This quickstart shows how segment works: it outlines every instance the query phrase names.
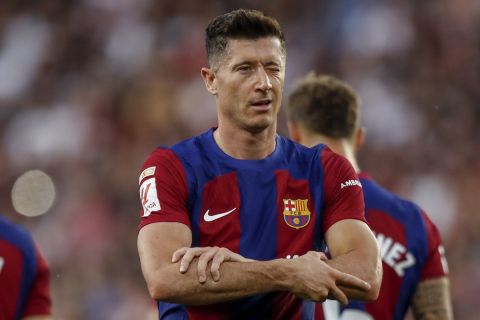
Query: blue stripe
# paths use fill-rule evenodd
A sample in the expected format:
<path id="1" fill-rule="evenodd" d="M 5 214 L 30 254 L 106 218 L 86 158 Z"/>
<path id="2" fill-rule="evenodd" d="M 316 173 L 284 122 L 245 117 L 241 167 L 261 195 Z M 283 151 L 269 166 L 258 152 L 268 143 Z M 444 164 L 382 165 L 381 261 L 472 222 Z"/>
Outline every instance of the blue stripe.
<path id="1" fill-rule="evenodd" d="M 310 190 L 314 204 L 317 217 L 314 234 L 314 250 L 321 251 L 325 251 L 326 245 L 324 242 L 324 236 L 322 228 L 323 224 L 324 195 L 324 169 L 321 160 L 321 155 L 325 148 L 325 145 L 320 145 L 318 149 L 318 155 L 314 158 L 315 162 L 310 165 L 312 165 L 313 177 L 314 178 L 309 181 L 310 185 Z"/>
<path id="2" fill-rule="evenodd" d="M 188 320 L 188 314 L 186 308 L 186 306 L 177 304 L 164 302 L 159 302 L 158 300 L 157 304 L 159 313 L 159 320 Z"/>
<path id="3" fill-rule="evenodd" d="M 411 300 L 412 300 L 416 287 L 420 280 L 421 270 L 424 264 L 427 254 L 428 241 L 425 226 L 418 207 L 411 204 L 411 215 L 406 215 L 405 224 L 407 246 L 407 250 L 409 251 L 415 256 L 416 262 L 414 266 L 405 270 L 405 272 L 395 310 L 394 315 L 395 319 L 403 319 Z"/>
<path id="4" fill-rule="evenodd" d="M 16 315 L 15 319 L 20 319 L 21 316 L 26 303 L 28 293 L 32 285 L 36 275 L 37 265 L 35 245 L 31 236 L 26 229 L 14 224 L 5 218 L 0 216 L 0 238 L 10 243 L 16 247 L 21 251 L 23 260 L 21 285 L 20 290 L 20 294 L 16 311 Z"/>
<path id="5" fill-rule="evenodd" d="M 276 258 L 277 254 L 277 214 L 276 202 L 277 196 L 275 188 L 270 187 L 276 185 L 276 180 L 274 174 L 266 174 L 260 171 L 251 171 L 247 172 L 243 171 L 237 175 L 240 193 L 242 199 L 240 217 L 241 230 L 240 245 L 240 254 L 251 259 L 262 260 L 271 260 Z M 255 184 L 251 183 L 255 180 Z"/>
<path id="6" fill-rule="evenodd" d="M 302 303 L 302 310 L 301 319 L 304 320 L 310 320 L 315 319 L 315 303 L 311 301 L 307 300 L 303 300 Z"/>

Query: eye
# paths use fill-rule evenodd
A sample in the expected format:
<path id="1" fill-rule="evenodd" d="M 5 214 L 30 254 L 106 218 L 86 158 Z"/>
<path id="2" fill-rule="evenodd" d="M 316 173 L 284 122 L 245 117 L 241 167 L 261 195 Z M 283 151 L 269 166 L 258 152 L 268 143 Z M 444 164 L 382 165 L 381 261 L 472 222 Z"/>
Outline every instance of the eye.
<path id="1" fill-rule="evenodd" d="M 237 70 L 241 72 L 246 72 L 251 70 L 251 66 L 247 65 L 242 65 L 237 68 Z"/>
<path id="2" fill-rule="evenodd" d="M 270 65 L 266 67 L 267 70 L 273 73 L 279 73 L 281 70 L 280 66 L 276 65 Z"/>

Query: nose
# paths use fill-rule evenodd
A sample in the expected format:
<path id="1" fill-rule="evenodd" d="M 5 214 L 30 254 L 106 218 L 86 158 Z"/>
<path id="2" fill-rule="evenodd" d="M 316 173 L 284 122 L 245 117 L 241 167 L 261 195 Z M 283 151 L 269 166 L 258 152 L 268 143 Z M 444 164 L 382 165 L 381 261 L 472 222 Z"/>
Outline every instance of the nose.
<path id="1" fill-rule="evenodd" d="M 264 91 L 268 91 L 272 88 L 272 84 L 269 76 L 265 69 L 261 67 L 257 69 L 256 76 L 256 89 Z"/>

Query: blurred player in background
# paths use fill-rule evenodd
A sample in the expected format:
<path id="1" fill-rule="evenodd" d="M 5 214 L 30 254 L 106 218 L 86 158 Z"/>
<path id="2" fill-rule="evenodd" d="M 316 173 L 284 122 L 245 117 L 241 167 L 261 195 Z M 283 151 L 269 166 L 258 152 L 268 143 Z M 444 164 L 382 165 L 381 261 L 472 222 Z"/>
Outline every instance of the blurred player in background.
<path id="1" fill-rule="evenodd" d="M 159 312 L 162 319 L 314 319 L 315 302 L 331 297 L 346 303 L 347 297 L 371 301 L 377 297 L 381 276 L 381 266 L 377 244 L 364 219 L 363 193 L 359 184 L 341 188 L 341 184 L 358 178 L 349 162 L 323 147 L 308 149 L 276 134 L 277 116 L 281 103 L 284 81 L 286 52 L 283 34 L 277 21 L 255 10 L 237 10 L 216 18 L 207 26 L 206 39 L 209 68 L 202 68 L 202 75 L 208 91 L 215 96 L 218 116 L 218 127 L 169 148 L 157 148 L 145 162 L 139 180 L 143 208 L 138 239 L 138 247 L 143 273 L 152 297 L 159 300 Z M 325 239 L 333 258 L 326 263 L 324 254 L 317 251 Z"/>
<path id="2" fill-rule="evenodd" d="M 411 305 L 415 319 L 452 319 L 452 310 L 449 291 L 448 269 L 440 236 L 435 226 L 423 210 L 413 203 L 400 198 L 384 189 L 373 181 L 369 176 L 360 170 L 355 154 L 361 147 L 364 141 L 365 131 L 360 126 L 360 104 L 359 97 L 349 85 L 333 77 L 310 74 L 298 82 L 288 99 L 287 110 L 289 132 L 292 139 L 310 147 L 320 144 L 326 144 L 334 151 L 348 159 L 359 174 L 365 197 L 366 217 L 377 238 L 382 256 L 384 272 L 379 298 L 375 302 L 365 303 L 353 301 L 345 308 L 332 301 L 328 301 L 323 304 L 326 319 L 358 320 L 377 319 L 404 319 L 407 310 Z M 345 186 L 356 182 L 348 181 Z"/>
<path id="3" fill-rule="evenodd" d="M 24 228 L 11 222 L 0 215 L 0 320 L 47 320 L 51 319 L 51 302 L 49 288 L 49 283 L 50 273 L 46 262 L 28 231 Z"/>

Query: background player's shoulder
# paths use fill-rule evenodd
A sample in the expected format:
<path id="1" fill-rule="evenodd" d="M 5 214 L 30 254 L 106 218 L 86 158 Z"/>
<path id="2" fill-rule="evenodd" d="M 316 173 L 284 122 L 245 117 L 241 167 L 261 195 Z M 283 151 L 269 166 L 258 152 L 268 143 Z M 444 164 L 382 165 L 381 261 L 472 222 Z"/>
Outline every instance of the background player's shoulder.
<path id="1" fill-rule="evenodd" d="M 12 222 L 6 218 L 0 216 L 0 239 L 10 243 L 21 249 L 25 253 L 34 252 L 35 247 L 33 239 L 30 233 L 27 229 L 20 225 L 16 224 Z"/>
<path id="2" fill-rule="evenodd" d="M 28 230 L 22 226 L 14 223 L 8 219 L 4 217 L 0 216 L 0 237 L 6 237 L 6 235 L 18 238 L 24 238 L 31 239 L 31 236 Z"/>
<path id="3" fill-rule="evenodd" d="M 319 144 L 312 147 L 308 147 L 294 141 L 284 136 L 278 135 L 277 138 L 277 144 L 279 144 L 283 152 L 288 155 L 297 154 L 307 155 L 311 156 L 317 154 L 317 155 L 321 153 L 323 149 L 328 148 L 323 144 Z"/>
<path id="4" fill-rule="evenodd" d="M 422 215 L 422 209 L 414 202 L 398 195 L 386 189 L 369 178 L 367 179 L 362 177 L 361 182 L 363 186 L 365 199 L 366 209 L 375 209 L 383 211 L 402 223 L 413 224 L 421 224 L 423 220 Z"/>

